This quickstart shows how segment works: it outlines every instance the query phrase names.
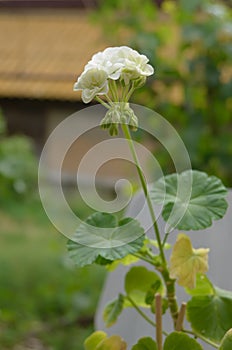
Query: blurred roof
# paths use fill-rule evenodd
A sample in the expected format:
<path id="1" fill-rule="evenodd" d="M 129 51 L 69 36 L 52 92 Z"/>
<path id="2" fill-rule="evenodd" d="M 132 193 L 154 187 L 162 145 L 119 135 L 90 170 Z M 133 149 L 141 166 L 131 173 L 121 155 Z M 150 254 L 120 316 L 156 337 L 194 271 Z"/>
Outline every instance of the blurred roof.
<path id="1" fill-rule="evenodd" d="M 43 8 L 48 7 L 52 8 L 56 7 L 63 8 L 88 8 L 97 6 L 98 1 L 96 0 L 0 0 L 0 7 L 7 8 L 30 8 L 41 7 Z"/>
<path id="2" fill-rule="evenodd" d="M 0 16 L 0 97 L 32 98 L 43 99 L 76 100 L 80 98 L 79 93 L 73 91 L 73 85 L 77 77 L 82 71 L 84 66 L 94 53 L 106 47 L 103 41 L 100 28 L 90 23 L 89 18 L 89 11 L 81 9 L 28 9 L 25 11 L 12 11 L 12 9 L 1 11 Z"/>

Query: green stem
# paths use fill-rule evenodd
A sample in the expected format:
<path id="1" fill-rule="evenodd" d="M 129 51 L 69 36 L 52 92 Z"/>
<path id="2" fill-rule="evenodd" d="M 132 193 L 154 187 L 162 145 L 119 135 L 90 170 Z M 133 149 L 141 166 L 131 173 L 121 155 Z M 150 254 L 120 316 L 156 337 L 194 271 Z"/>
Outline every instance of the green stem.
<path id="1" fill-rule="evenodd" d="M 101 104 L 108 109 L 110 109 L 110 106 L 98 96 L 95 96 L 96 101 L 97 101 Z"/>
<path id="2" fill-rule="evenodd" d="M 132 82 L 131 88 L 129 90 L 126 96 L 125 97 L 125 102 L 128 102 L 135 89 L 134 87 L 134 83 Z"/>
<path id="3" fill-rule="evenodd" d="M 155 263 L 151 260 L 153 259 L 150 259 L 142 255 L 135 253 L 132 254 L 132 255 L 144 261 L 149 263 L 155 267 L 156 267 Z"/>
<path id="4" fill-rule="evenodd" d="M 112 79 L 111 81 L 110 79 L 110 91 L 112 95 L 112 97 L 114 102 L 118 102 L 119 100 L 118 91 L 116 81 Z"/>
<path id="5" fill-rule="evenodd" d="M 126 297 L 128 300 L 133 306 L 138 313 L 149 323 L 154 327 L 156 327 L 156 323 L 151 320 L 138 306 L 134 300 L 129 296 L 127 295 Z M 161 332 L 166 336 L 168 336 L 168 333 L 164 331 Z"/>
<path id="6" fill-rule="evenodd" d="M 152 260 L 154 257 L 153 253 L 152 253 L 148 250 L 147 249 L 146 253 Z M 156 264 L 156 266 L 157 266 L 157 265 Z"/>
<path id="7" fill-rule="evenodd" d="M 126 297 L 136 310 L 145 320 L 153 326 L 156 327 L 155 321 L 154 323 L 138 306 L 132 298 L 127 295 Z"/>
<path id="8" fill-rule="evenodd" d="M 163 249 L 165 245 L 165 244 L 170 233 L 171 232 L 167 232 L 166 234 L 165 232 L 165 236 L 162 243 Z"/>
<path id="9" fill-rule="evenodd" d="M 109 105 L 113 105 L 114 103 L 111 98 L 110 98 L 108 94 L 105 95 L 105 96 L 109 104 Z"/>
<path id="10" fill-rule="evenodd" d="M 125 86 L 121 84 L 122 88 L 122 101 L 127 102 L 128 100 L 127 101 L 127 96 L 130 90 L 130 86 L 129 84 Z"/>
<path id="11" fill-rule="evenodd" d="M 164 265 L 166 266 L 166 261 L 160 235 L 159 229 L 157 223 L 156 217 L 154 212 L 151 199 L 147 189 L 146 181 L 140 166 L 139 162 L 134 145 L 133 140 L 132 140 L 129 128 L 127 124 L 122 124 L 122 129 L 127 140 L 137 169 L 140 180 L 143 190 L 145 196 L 147 201 L 148 206 L 152 220 L 155 233 L 158 244 L 160 255 Z"/>
<path id="12" fill-rule="evenodd" d="M 176 328 L 176 324 L 178 317 L 179 312 L 178 307 L 176 296 L 175 287 L 175 280 L 171 279 L 167 268 L 166 266 L 163 270 L 162 267 L 159 270 L 165 282 L 167 295 L 169 308 L 173 321 L 174 326 L 174 330 Z"/>
<path id="13" fill-rule="evenodd" d="M 166 287 L 167 291 L 167 295 L 169 306 L 170 311 L 173 321 L 175 329 L 178 313 L 178 306 L 175 293 L 175 280 L 171 279 L 169 273 L 162 243 L 158 226 L 151 199 L 149 193 L 147 189 L 146 181 L 140 166 L 139 162 L 134 145 L 130 132 L 129 128 L 127 124 L 121 124 L 122 129 L 126 139 L 127 139 L 129 145 L 138 173 L 143 190 L 146 199 L 153 224 L 153 226 L 157 241 L 160 254 L 162 261 L 162 266 L 157 268 L 160 272 L 164 280 Z"/>
<path id="14" fill-rule="evenodd" d="M 199 334 L 189 330 L 183 329 L 182 332 L 183 332 L 198 338 L 202 340 L 212 346 L 218 349 L 219 347 L 219 345 L 210 340 Z"/>

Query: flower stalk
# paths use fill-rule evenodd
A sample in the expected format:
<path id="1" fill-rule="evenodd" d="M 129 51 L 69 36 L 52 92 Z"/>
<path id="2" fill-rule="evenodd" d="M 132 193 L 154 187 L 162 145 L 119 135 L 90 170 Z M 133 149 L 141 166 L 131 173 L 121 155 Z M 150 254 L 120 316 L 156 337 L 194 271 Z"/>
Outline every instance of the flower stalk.
<path id="1" fill-rule="evenodd" d="M 160 234 L 159 229 L 156 218 L 153 208 L 152 202 L 148 191 L 147 188 L 146 181 L 143 173 L 141 169 L 134 145 L 128 125 L 124 124 L 121 125 L 125 138 L 127 139 L 130 150 L 138 173 L 141 184 L 148 206 L 152 220 L 155 234 L 159 249 L 161 258 L 164 265 L 166 265 L 166 260 L 164 252 Z"/>
<path id="2" fill-rule="evenodd" d="M 102 52 L 95 54 L 85 67 L 84 71 L 78 79 L 74 86 L 75 91 L 81 90 L 83 102 L 87 103 L 95 99 L 108 109 L 101 123 L 102 129 L 108 129 L 111 136 L 117 135 L 119 126 L 120 126 L 126 139 L 134 161 L 149 210 L 153 225 L 154 232 L 158 246 L 160 259 L 158 263 L 149 258 L 149 262 L 160 272 L 165 283 L 170 312 L 173 319 L 174 327 L 175 328 L 178 315 L 178 307 L 175 294 L 175 279 L 171 279 L 168 268 L 166 258 L 164 252 L 164 243 L 167 237 L 162 241 L 153 206 L 149 192 L 148 192 L 146 180 L 140 165 L 131 135 L 130 130 L 136 131 L 138 126 L 138 121 L 134 111 L 130 108 L 129 101 L 134 90 L 144 85 L 146 78 L 154 73 L 153 67 L 149 65 L 147 57 L 128 47 L 122 46 L 123 47 L 108 48 Z M 138 312 L 145 318 L 138 306 L 128 296 L 128 299 Z M 162 338 L 159 343 L 158 349 L 162 350 Z M 151 323 L 149 318 L 148 322 Z"/>

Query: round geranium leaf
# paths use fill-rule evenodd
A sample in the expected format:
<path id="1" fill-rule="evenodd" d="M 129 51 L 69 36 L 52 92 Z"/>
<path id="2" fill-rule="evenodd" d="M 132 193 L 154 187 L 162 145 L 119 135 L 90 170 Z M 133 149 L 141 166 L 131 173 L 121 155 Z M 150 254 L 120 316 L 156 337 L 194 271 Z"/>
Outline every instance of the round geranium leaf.
<path id="1" fill-rule="evenodd" d="M 193 296 L 191 300 L 187 304 L 187 317 L 191 325 L 193 330 L 197 333 L 210 340 L 219 344 L 227 331 L 231 328 L 232 302 L 232 292 L 228 292 L 220 289 L 214 286 L 214 294 L 206 295 L 199 295 Z"/>
<path id="2" fill-rule="evenodd" d="M 87 220 L 80 225 L 73 236 L 73 239 L 68 241 L 67 248 L 68 246 L 69 255 L 76 265 L 81 266 L 89 265 L 93 263 L 108 264 L 112 261 L 124 258 L 127 255 L 138 251 L 143 246 L 144 236 L 144 231 L 137 220 L 130 218 L 125 218 L 118 222 L 117 217 L 111 214 L 97 212 L 87 218 Z"/>
<path id="3" fill-rule="evenodd" d="M 165 340 L 164 346 L 164 350 L 203 350 L 203 349 L 199 343 L 194 339 L 188 336 L 188 335 L 181 332 L 174 332 L 169 335 L 168 336 Z"/>
<path id="4" fill-rule="evenodd" d="M 139 339 L 137 344 L 134 345 L 131 350 L 157 350 L 157 345 L 154 340 L 150 337 L 145 337 L 140 339 Z"/>
<path id="5" fill-rule="evenodd" d="M 206 173 L 194 170 L 188 170 L 180 174 L 174 174 L 163 177 L 154 183 L 151 195 L 153 202 L 165 205 L 161 214 L 170 227 L 175 227 L 181 230 L 198 230 L 206 228 L 212 225 L 213 220 L 217 220 L 223 217 L 226 212 L 228 205 L 225 199 L 227 191 L 220 179 L 214 176 L 208 176 Z"/>
<path id="6" fill-rule="evenodd" d="M 196 283 L 195 288 L 191 289 L 187 288 L 185 288 L 186 293 L 187 293 L 192 296 L 201 295 L 201 296 L 206 295 L 213 295 L 215 292 L 214 288 L 212 284 L 206 275 L 201 273 L 197 273 L 196 278 Z"/>
<path id="7" fill-rule="evenodd" d="M 142 266 L 135 266 L 130 269 L 125 278 L 125 289 L 128 296 L 138 305 L 144 307 L 150 307 L 146 302 L 147 293 L 153 286 L 158 284 L 158 287 L 156 291 L 163 295 L 164 291 L 164 287 L 160 278 L 155 272 L 151 271 L 146 268 Z"/>

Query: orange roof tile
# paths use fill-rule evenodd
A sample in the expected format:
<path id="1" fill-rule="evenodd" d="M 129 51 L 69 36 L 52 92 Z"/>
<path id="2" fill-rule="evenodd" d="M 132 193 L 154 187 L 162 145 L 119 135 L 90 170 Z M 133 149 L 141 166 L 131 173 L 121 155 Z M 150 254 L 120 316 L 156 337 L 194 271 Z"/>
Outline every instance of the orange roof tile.
<path id="1" fill-rule="evenodd" d="M 82 71 L 84 66 L 94 53 L 106 47 L 101 35 L 101 29 L 91 24 L 88 18 L 88 12 L 83 10 L 37 10 L 22 12 L 0 12 L 0 97 L 12 97 L 46 99 L 76 100 L 80 98 L 80 94 L 73 92 L 73 84 L 78 76 Z"/>

